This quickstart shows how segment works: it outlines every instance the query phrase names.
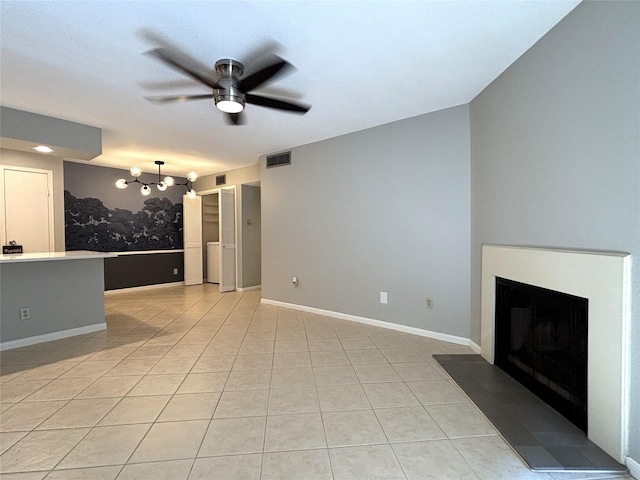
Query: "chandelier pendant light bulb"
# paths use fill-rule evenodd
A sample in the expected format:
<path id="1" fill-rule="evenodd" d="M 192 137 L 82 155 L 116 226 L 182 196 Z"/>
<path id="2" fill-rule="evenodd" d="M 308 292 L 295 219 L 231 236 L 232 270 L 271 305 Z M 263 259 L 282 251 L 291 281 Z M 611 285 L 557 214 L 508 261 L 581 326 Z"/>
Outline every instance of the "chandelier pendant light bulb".
<path id="1" fill-rule="evenodd" d="M 197 195 L 195 190 L 194 189 L 190 189 L 187 193 L 188 198 L 192 199 L 196 198 Z"/>
<path id="2" fill-rule="evenodd" d="M 140 176 L 142 172 L 139 166 L 132 166 L 130 170 L 131 175 L 136 178 Z"/>
<path id="3" fill-rule="evenodd" d="M 146 196 L 150 195 L 151 191 L 151 189 L 148 185 L 144 185 L 141 187 L 141 191 L 142 195 Z"/>
<path id="4" fill-rule="evenodd" d="M 186 177 L 189 182 L 195 182 L 198 177 L 197 173 L 196 173 L 192 171 L 188 173 Z"/>
<path id="5" fill-rule="evenodd" d="M 128 187 L 126 180 L 122 178 L 120 179 L 118 179 L 115 183 L 116 187 L 120 189 L 124 189 Z"/>
<path id="6" fill-rule="evenodd" d="M 168 187 L 172 186 L 176 183 L 175 182 L 174 178 L 170 176 L 166 176 L 164 179 L 164 184 Z"/>
<path id="7" fill-rule="evenodd" d="M 164 182 L 160 182 L 156 184 L 158 191 L 166 191 L 168 187 Z"/>

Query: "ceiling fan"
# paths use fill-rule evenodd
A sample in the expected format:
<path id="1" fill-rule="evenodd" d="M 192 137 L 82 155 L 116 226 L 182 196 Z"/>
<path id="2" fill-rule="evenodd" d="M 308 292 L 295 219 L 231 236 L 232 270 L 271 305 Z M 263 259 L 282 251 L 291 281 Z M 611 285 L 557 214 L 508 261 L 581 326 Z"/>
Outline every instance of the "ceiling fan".
<path id="1" fill-rule="evenodd" d="M 230 59 L 220 59 L 215 64 L 215 72 L 209 73 L 200 72 L 191 66 L 187 60 L 177 53 L 166 47 L 159 47 L 145 53 L 212 89 L 212 93 L 206 94 L 192 94 L 144 97 L 150 101 L 156 103 L 166 103 L 192 100 L 213 99 L 217 108 L 226 114 L 227 121 L 231 124 L 236 125 L 245 123 L 243 113 L 246 103 L 300 114 L 306 113 L 310 108 L 309 106 L 280 99 L 249 93 L 268 82 L 272 82 L 287 71 L 293 68 L 291 64 L 274 54 L 270 55 L 269 64 L 243 78 L 245 68 L 243 64 L 238 61 Z"/>

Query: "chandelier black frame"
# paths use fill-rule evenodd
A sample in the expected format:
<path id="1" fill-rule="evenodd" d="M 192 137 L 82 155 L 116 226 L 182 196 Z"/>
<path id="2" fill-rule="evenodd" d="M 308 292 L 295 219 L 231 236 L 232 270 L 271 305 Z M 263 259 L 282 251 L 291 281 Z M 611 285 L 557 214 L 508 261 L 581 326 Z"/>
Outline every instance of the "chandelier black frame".
<path id="1" fill-rule="evenodd" d="M 189 172 L 187 175 L 184 183 L 176 183 L 173 177 L 169 176 L 162 178 L 161 170 L 161 166 L 164 165 L 164 161 L 157 160 L 154 162 L 158 167 L 158 182 L 144 182 L 139 180 L 139 178 L 142 173 L 141 169 L 136 166 L 131 167 L 130 174 L 135 178 L 132 180 L 127 180 L 123 178 L 119 179 L 115 182 L 116 187 L 120 189 L 125 189 L 130 183 L 137 183 L 142 185 L 140 190 L 142 195 L 148 196 L 151 192 L 151 187 L 149 186 L 155 185 L 159 191 L 164 191 L 171 186 L 185 186 L 187 190 L 187 196 L 194 199 L 197 193 L 193 188 L 193 184 L 196 180 L 198 176 L 195 172 Z"/>

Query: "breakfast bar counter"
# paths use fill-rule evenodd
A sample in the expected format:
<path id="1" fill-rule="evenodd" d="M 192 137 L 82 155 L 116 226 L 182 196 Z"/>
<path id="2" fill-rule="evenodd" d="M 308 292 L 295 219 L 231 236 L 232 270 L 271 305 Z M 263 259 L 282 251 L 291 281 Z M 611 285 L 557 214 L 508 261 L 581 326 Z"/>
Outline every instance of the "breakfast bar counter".
<path id="1" fill-rule="evenodd" d="M 30 253 L 11 255 L 0 255 L 0 351 L 105 329 L 104 300 L 104 258 L 116 257 L 114 254 L 88 251 Z"/>

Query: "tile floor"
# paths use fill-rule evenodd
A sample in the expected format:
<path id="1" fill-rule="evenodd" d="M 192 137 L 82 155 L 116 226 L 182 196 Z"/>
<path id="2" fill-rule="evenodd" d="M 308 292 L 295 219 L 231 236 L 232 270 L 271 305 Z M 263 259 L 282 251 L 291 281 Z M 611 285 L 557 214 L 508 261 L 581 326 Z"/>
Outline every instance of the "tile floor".
<path id="1" fill-rule="evenodd" d="M 220 294 L 215 284 L 107 294 L 107 331 L 1 352 L 0 398 L 0 475 L 4 480 L 125 479 L 313 480 L 317 479 L 488 480 L 569 480 L 631 477 L 608 475 L 532 473 L 433 358 L 432 354 L 471 353 L 468 348 L 385 329 L 260 304 L 260 291 Z"/>

